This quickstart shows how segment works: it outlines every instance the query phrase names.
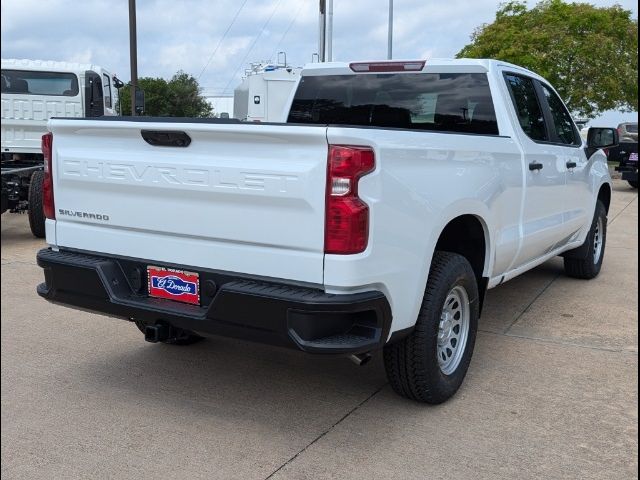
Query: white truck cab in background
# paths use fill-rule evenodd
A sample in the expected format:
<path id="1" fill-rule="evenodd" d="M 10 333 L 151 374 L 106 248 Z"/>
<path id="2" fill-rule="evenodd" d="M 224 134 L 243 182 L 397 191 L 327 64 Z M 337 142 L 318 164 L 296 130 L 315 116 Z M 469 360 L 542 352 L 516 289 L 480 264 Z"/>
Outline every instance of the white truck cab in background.
<path id="1" fill-rule="evenodd" d="M 112 75 L 109 71 L 99 65 L 37 60 L 1 59 L 1 97 L 2 107 L 1 148 L 3 153 L 34 154 L 41 155 L 41 137 L 47 131 L 46 124 L 50 117 L 97 117 L 105 115 L 116 115 L 117 91 L 114 87 Z"/>
<path id="2" fill-rule="evenodd" d="M 116 115 L 116 106 L 118 98 L 117 85 L 122 83 L 106 69 L 98 65 L 50 61 L 18 59 L 1 59 L 1 123 L 0 146 L 2 161 L 2 211 L 20 212 L 28 210 L 31 230 L 36 237 L 44 237 L 44 218 L 42 214 L 42 199 L 43 159 L 41 147 L 41 136 L 46 133 L 48 120 L 53 117 L 65 117 L 70 118 L 111 116 Z M 29 207 L 30 202 L 35 208 Z"/>

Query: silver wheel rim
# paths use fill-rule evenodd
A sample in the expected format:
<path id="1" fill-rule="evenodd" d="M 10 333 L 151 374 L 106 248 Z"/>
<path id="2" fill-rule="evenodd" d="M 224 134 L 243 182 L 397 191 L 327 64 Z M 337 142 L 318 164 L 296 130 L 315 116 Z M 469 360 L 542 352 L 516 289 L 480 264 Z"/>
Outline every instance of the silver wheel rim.
<path id="1" fill-rule="evenodd" d="M 463 357 L 468 337 L 470 320 L 470 315 L 469 298 L 465 288 L 461 286 L 455 286 L 447 295 L 441 314 L 437 339 L 437 354 L 439 366 L 442 372 L 447 375 L 452 374 L 458 367 Z"/>
<path id="2" fill-rule="evenodd" d="M 595 230 L 594 234 L 593 249 L 593 256 L 594 264 L 598 264 L 599 261 L 602 254 L 603 244 L 603 238 L 604 226 L 602 217 L 599 217 L 597 221 Z"/>

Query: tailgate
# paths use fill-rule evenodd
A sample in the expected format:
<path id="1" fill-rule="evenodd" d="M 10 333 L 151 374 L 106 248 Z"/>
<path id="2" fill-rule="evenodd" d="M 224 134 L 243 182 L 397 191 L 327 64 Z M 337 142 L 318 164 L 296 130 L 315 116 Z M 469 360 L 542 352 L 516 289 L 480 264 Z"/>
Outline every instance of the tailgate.
<path id="1" fill-rule="evenodd" d="M 284 125 L 163 122 L 53 119 L 48 126 L 53 133 L 54 193 L 56 212 L 55 237 L 47 240 L 59 246 L 195 267 L 321 284 L 323 271 L 325 187 L 327 154 L 326 128 Z M 141 137 L 143 131 L 184 131 L 192 141 L 187 147 L 152 146 Z"/>

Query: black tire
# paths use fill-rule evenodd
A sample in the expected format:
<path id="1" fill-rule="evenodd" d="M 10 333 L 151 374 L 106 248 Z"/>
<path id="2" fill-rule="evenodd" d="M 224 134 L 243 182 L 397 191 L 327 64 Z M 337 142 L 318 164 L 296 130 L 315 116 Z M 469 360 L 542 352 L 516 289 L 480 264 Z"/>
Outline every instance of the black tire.
<path id="1" fill-rule="evenodd" d="M 173 333 L 174 331 L 174 336 L 168 340 L 159 342 L 164 344 L 173 345 L 184 346 L 194 344 L 204 339 L 200 336 L 190 331 L 186 330 L 172 328 Z M 145 334 L 146 323 L 139 320 L 135 320 L 135 324 L 140 331 Z"/>
<path id="2" fill-rule="evenodd" d="M 473 352 L 477 330 L 479 311 L 479 299 L 477 282 L 473 269 L 465 257 L 453 253 L 436 251 L 434 255 L 421 307 L 414 330 L 409 336 L 395 343 L 386 345 L 384 349 L 384 360 L 387 377 L 394 391 L 404 397 L 424 403 L 437 404 L 444 402 L 454 395 L 462 383 L 467 372 Z M 455 370 L 447 374 L 443 372 L 438 360 L 438 336 L 442 312 L 449 294 L 456 287 L 463 287 L 468 296 L 469 322 L 468 335 L 461 358 Z"/>
<path id="3" fill-rule="evenodd" d="M 595 278 L 600 273 L 605 253 L 607 230 L 607 212 L 603 203 L 599 200 L 597 200 L 594 216 L 591 227 L 584 244 L 577 249 L 567 252 L 564 257 L 564 266 L 565 272 L 568 276 L 579 279 L 585 279 L 589 280 Z M 596 246 L 596 241 L 601 242 L 601 249 L 597 259 L 595 254 Z M 595 239 L 598 234 L 598 240 Z"/>
<path id="4" fill-rule="evenodd" d="M 632 188 L 637 189 L 638 189 L 638 181 L 628 181 L 629 184 Z"/>
<path id="5" fill-rule="evenodd" d="M 38 238 L 45 238 L 45 218 L 43 210 L 43 191 L 44 171 L 36 171 L 31 177 L 29 188 L 28 197 L 29 206 L 28 207 L 28 215 L 30 228 L 33 235 Z"/>

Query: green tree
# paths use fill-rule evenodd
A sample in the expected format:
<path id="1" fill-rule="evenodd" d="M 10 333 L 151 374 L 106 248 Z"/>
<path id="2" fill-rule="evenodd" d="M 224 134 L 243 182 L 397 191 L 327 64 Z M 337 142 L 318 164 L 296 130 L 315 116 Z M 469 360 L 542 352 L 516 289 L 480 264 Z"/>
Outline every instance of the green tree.
<path id="1" fill-rule="evenodd" d="M 211 106 L 202 95 L 198 82 L 194 77 L 180 70 L 168 81 L 162 78 L 143 77 L 138 80 L 138 85 L 145 93 L 145 110 L 144 115 L 149 116 L 196 117 L 209 117 L 213 115 L 213 110 Z M 131 115 L 130 85 L 125 85 L 120 91 L 120 101 L 122 105 L 122 115 Z"/>
<path id="2" fill-rule="evenodd" d="M 500 5 L 494 23 L 481 25 L 471 36 L 471 42 L 457 54 L 458 58 L 493 58 L 523 66 L 545 77 L 558 91 L 574 114 L 590 118 L 605 110 L 633 111 L 638 109 L 638 20 L 632 18 L 632 12 L 617 5 L 601 8 L 585 3 L 566 3 L 561 0 L 544 0 L 529 10 L 524 0 L 512 0 Z"/>

